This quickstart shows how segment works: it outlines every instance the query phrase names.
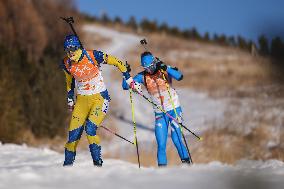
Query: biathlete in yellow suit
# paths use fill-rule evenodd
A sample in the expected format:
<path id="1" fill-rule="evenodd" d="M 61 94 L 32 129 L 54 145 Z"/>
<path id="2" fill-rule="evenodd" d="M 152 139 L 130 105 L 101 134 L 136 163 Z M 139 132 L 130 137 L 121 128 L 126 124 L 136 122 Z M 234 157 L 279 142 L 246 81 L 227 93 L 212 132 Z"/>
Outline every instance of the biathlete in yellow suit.
<path id="1" fill-rule="evenodd" d="M 116 66 L 122 73 L 128 84 L 133 87 L 134 91 L 136 85 L 132 85 L 133 80 L 128 71 L 127 72 L 127 67 L 123 62 L 112 56 L 96 50 L 88 51 L 81 48 L 80 41 L 76 35 L 69 35 L 65 38 L 64 49 L 68 56 L 64 58 L 61 66 L 64 71 L 66 77 L 67 91 L 67 101 L 69 109 L 73 110 L 69 130 L 68 141 L 65 146 L 65 155 L 64 166 L 73 164 L 76 154 L 76 148 L 82 134 L 83 130 L 85 130 L 89 144 L 89 147 L 93 161 L 95 166 L 102 166 L 103 160 L 102 162 L 101 152 L 100 139 L 96 132 L 97 129 L 105 118 L 108 108 L 110 99 L 100 70 L 100 64 L 108 64 Z M 75 87 L 76 89 L 76 96 L 75 93 Z M 75 101 L 75 95 L 76 97 L 76 104 Z"/>

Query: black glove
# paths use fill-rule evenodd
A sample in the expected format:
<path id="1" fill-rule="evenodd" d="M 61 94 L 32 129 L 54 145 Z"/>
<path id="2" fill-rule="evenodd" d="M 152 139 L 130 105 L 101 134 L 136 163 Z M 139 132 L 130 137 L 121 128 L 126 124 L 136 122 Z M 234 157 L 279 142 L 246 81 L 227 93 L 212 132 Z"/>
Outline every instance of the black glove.
<path id="1" fill-rule="evenodd" d="M 69 92 L 68 90 L 67 97 L 67 102 L 68 110 L 72 112 L 74 108 L 75 103 L 74 98 L 74 92 L 75 91 L 71 90 Z"/>
<path id="2" fill-rule="evenodd" d="M 157 69 L 160 70 L 166 71 L 167 69 L 167 64 L 166 66 L 163 62 L 159 61 L 157 64 Z"/>
<path id="3" fill-rule="evenodd" d="M 131 73 L 129 72 L 131 72 L 131 68 L 127 61 L 126 60 L 126 64 L 127 72 Z"/>

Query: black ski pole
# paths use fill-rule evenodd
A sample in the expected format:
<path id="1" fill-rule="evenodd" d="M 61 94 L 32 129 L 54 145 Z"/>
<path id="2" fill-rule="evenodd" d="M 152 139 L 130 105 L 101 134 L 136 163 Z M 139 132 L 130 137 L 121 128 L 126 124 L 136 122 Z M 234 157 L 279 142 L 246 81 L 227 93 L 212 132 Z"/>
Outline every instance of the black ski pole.
<path id="1" fill-rule="evenodd" d="M 124 137 L 109 129 L 101 125 L 100 127 L 101 127 L 107 131 L 122 139 L 134 145 L 135 144 Z"/>
<path id="2" fill-rule="evenodd" d="M 83 51 L 83 53 L 85 53 L 87 57 L 92 64 L 94 64 L 94 61 L 93 61 L 88 53 L 84 48 L 81 41 L 80 40 L 79 36 L 78 35 L 73 26 L 74 22 L 74 21 L 73 17 L 69 17 L 65 18 L 63 17 L 59 17 L 66 22 L 68 25 L 69 23 L 69 25 L 75 36 L 77 36 L 78 40 L 79 40 L 80 46 Z"/>
<path id="3" fill-rule="evenodd" d="M 74 21 L 73 17 L 69 17 L 65 18 L 63 17 L 59 17 L 66 22 L 68 25 L 69 23 L 69 25 L 71 29 L 75 36 L 76 35 L 78 37 L 81 48 L 84 49 L 79 37 L 73 26 L 74 22 Z"/>
<path id="4" fill-rule="evenodd" d="M 201 137 L 200 137 L 193 132 L 184 125 L 177 120 L 173 117 L 160 107 L 151 100 L 145 96 L 146 95 L 140 93 L 136 91 L 133 91 L 142 97 L 150 103 L 156 107 L 161 111 L 167 115 L 169 117 L 179 124 L 188 131 L 196 137 L 197 139 L 202 140 L 204 139 Z"/>
<path id="5" fill-rule="evenodd" d="M 137 159 L 139 167 L 140 168 L 141 167 L 140 158 L 139 151 L 138 140 L 136 136 L 135 139 L 135 143 L 136 147 Z"/>
<path id="6" fill-rule="evenodd" d="M 148 51 L 146 46 L 147 44 L 147 42 L 145 38 L 141 40 L 140 39 L 140 44 L 143 46 L 146 51 Z"/>
<path id="7" fill-rule="evenodd" d="M 182 127 L 186 129 L 186 130 L 192 134 L 197 138 L 200 140 L 204 140 L 202 139 L 204 138 L 200 137 L 193 132 L 184 125 L 181 123 L 180 123 Z"/>
<path id="8" fill-rule="evenodd" d="M 184 133 L 182 133 L 183 138 L 187 149 L 190 160 L 190 161 L 193 165 L 193 162 L 191 154 L 189 150 L 188 143 L 187 145 L 186 139 Z"/>

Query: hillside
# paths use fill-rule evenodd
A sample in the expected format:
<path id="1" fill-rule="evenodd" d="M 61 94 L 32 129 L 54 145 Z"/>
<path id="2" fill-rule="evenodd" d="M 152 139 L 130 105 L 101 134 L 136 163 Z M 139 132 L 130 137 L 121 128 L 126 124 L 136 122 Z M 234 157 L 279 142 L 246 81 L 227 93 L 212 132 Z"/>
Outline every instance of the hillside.
<path id="1" fill-rule="evenodd" d="M 97 25 L 96 26 L 86 25 L 84 31 L 93 32 L 95 36 L 100 35 L 104 38 L 112 38 L 112 43 L 107 43 L 101 47 L 90 44 L 90 48 L 102 49 L 106 52 L 117 56 L 123 60 L 128 60 L 132 67 L 132 75 L 142 70 L 139 66 L 140 53 L 145 49 L 139 46 L 139 40 L 146 37 L 149 43 L 149 49 L 157 56 L 170 65 L 178 67 L 185 75 L 184 80 L 180 83 L 174 82 L 180 95 L 184 111 L 185 122 L 191 129 L 205 137 L 204 142 L 197 142 L 193 137 L 189 137 L 193 156 L 197 162 L 208 162 L 215 160 L 231 163 L 243 158 L 254 159 L 267 159 L 274 158 L 283 159 L 283 99 L 283 86 L 272 78 L 273 67 L 268 59 L 259 56 L 255 56 L 236 48 L 216 45 L 194 41 L 186 41 L 170 36 L 147 33 L 143 35 L 126 33 L 121 28 L 117 31 Z M 118 71 L 114 68 L 107 68 L 112 70 L 112 80 L 108 84 L 112 98 L 111 110 L 108 119 L 112 128 L 121 132 L 127 136 L 131 137 L 131 121 L 130 110 L 124 107 L 130 107 L 127 93 L 120 89 L 121 77 Z M 148 146 L 155 146 L 154 137 L 148 138 L 153 128 L 153 118 L 151 106 L 138 97 L 135 102 L 137 122 L 142 126 L 138 129 L 141 141 L 145 142 L 144 156 L 147 160 L 144 164 L 154 164 L 153 158 L 146 158 L 150 155 L 154 158 L 155 152 L 147 150 Z M 175 152 L 169 140 L 168 140 L 171 163 L 177 164 Z M 117 42 L 121 44 L 114 49 L 110 46 Z M 114 152 L 115 157 L 124 155 Z M 108 82 L 109 73 L 105 77 Z M 144 136 L 149 140 L 143 141 Z M 122 54 L 124 48 L 128 50 Z M 134 157 L 129 159 L 135 161 Z M 132 154 L 136 155 L 133 149 Z"/>

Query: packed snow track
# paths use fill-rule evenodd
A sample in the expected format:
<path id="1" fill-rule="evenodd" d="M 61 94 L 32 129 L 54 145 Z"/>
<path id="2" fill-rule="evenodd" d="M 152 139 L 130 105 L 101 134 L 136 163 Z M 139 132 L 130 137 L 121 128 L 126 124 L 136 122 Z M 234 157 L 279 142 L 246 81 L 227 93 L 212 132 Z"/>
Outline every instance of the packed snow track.
<path id="1" fill-rule="evenodd" d="M 46 149 L 31 148 L 24 145 L 20 146 L 11 144 L 0 145 L 0 189 L 7 189 L 14 188 L 41 189 L 58 188 L 62 189 L 95 188 L 102 188 L 106 189 L 110 188 L 135 189 L 149 188 L 162 189 L 171 189 L 175 188 L 182 189 L 258 189 L 284 189 L 284 163 L 276 160 L 271 160 L 266 162 L 258 161 L 248 161 L 246 160 L 238 162 L 236 166 L 224 165 L 219 162 L 215 162 L 190 166 L 180 166 L 165 168 L 143 168 L 139 169 L 137 165 L 117 160 L 106 159 L 102 168 L 93 167 L 89 153 L 79 153 L 75 163 L 73 167 L 62 167 L 63 154 Z"/>

